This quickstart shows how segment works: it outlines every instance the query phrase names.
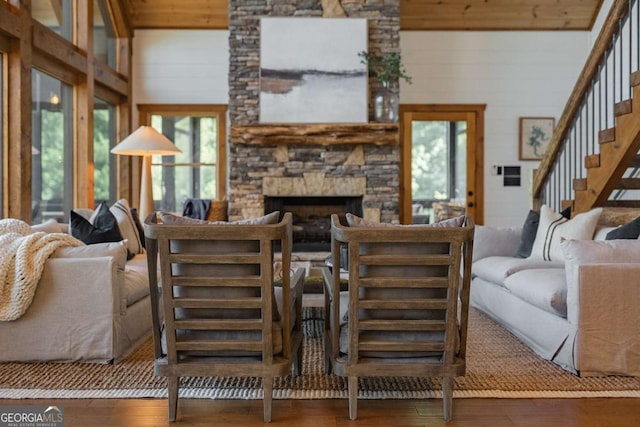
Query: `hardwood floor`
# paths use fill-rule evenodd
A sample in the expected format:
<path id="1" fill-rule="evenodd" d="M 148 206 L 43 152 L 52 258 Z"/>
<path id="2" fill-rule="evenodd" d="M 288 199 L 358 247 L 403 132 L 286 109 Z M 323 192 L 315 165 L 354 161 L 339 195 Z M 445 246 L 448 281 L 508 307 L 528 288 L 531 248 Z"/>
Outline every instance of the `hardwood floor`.
<path id="1" fill-rule="evenodd" d="M 451 423 L 445 423 L 442 418 L 442 407 L 440 399 L 416 400 L 364 400 L 359 402 L 358 420 L 352 422 L 348 421 L 348 400 L 274 400 L 272 426 L 332 427 L 337 426 L 440 426 L 491 427 L 514 426 L 549 427 L 637 427 L 640 423 L 640 399 L 599 399 L 454 399 L 454 414 Z M 172 423 L 167 422 L 167 401 L 162 399 L 84 399 L 62 400 L 0 400 L 0 405 L 57 405 L 64 408 L 64 427 L 136 427 L 187 426 L 194 427 L 257 426 L 262 425 L 262 401 L 216 400 L 184 399 L 179 402 L 178 422 Z"/>

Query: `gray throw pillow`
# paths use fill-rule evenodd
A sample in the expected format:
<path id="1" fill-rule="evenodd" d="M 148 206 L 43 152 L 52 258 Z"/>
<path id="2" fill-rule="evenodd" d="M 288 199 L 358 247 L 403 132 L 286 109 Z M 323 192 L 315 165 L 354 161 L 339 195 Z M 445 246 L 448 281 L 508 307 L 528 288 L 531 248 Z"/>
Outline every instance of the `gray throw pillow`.
<path id="1" fill-rule="evenodd" d="M 630 239 L 638 239 L 640 235 L 640 217 L 638 217 L 630 222 L 607 233 L 605 240 Z"/>

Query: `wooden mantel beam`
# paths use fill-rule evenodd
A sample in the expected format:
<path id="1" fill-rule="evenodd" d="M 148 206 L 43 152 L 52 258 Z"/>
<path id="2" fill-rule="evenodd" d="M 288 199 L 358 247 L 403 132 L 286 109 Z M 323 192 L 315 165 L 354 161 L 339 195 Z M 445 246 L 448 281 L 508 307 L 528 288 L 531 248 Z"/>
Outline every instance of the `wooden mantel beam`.
<path id="1" fill-rule="evenodd" d="M 337 124 L 253 125 L 231 126 L 231 143 L 236 143 L 256 145 L 304 144 L 321 145 L 367 144 L 382 145 L 399 145 L 399 129 L 396 123 L 365 123 L 361 124 Z"/>

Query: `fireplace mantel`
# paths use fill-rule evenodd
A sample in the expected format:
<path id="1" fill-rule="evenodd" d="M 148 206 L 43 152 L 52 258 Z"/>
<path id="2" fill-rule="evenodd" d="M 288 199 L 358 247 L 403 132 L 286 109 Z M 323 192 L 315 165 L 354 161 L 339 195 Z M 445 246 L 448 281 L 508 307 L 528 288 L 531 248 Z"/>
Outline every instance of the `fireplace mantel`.
<path id="1" fill-rule="evenodd" d="M 364 123 L 362 124 L 301 124 L 287 125 L 283 124 L 273 125 L 233 125 L 230 131 L 231 137 L 229 142 L 234 143 L 265 146 L 270 145 L 292 144 L 331 145 L 360 144 L 389 145 L 399 145 L 399 128 L 397 123 Z"/>

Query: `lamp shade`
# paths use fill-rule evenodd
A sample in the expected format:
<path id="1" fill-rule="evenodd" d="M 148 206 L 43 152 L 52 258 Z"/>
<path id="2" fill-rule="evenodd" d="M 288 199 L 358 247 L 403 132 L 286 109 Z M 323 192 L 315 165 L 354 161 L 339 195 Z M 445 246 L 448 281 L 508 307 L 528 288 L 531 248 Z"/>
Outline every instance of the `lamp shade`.
<path id="1" fill-rule="evenodd" d="M 177 147 L 165 136 L 149 126 L 142 126 L 128 136 L 110 151 L 118 155 L 144 156 L 153 155 L 172 155 L 183 152 Z"/>

